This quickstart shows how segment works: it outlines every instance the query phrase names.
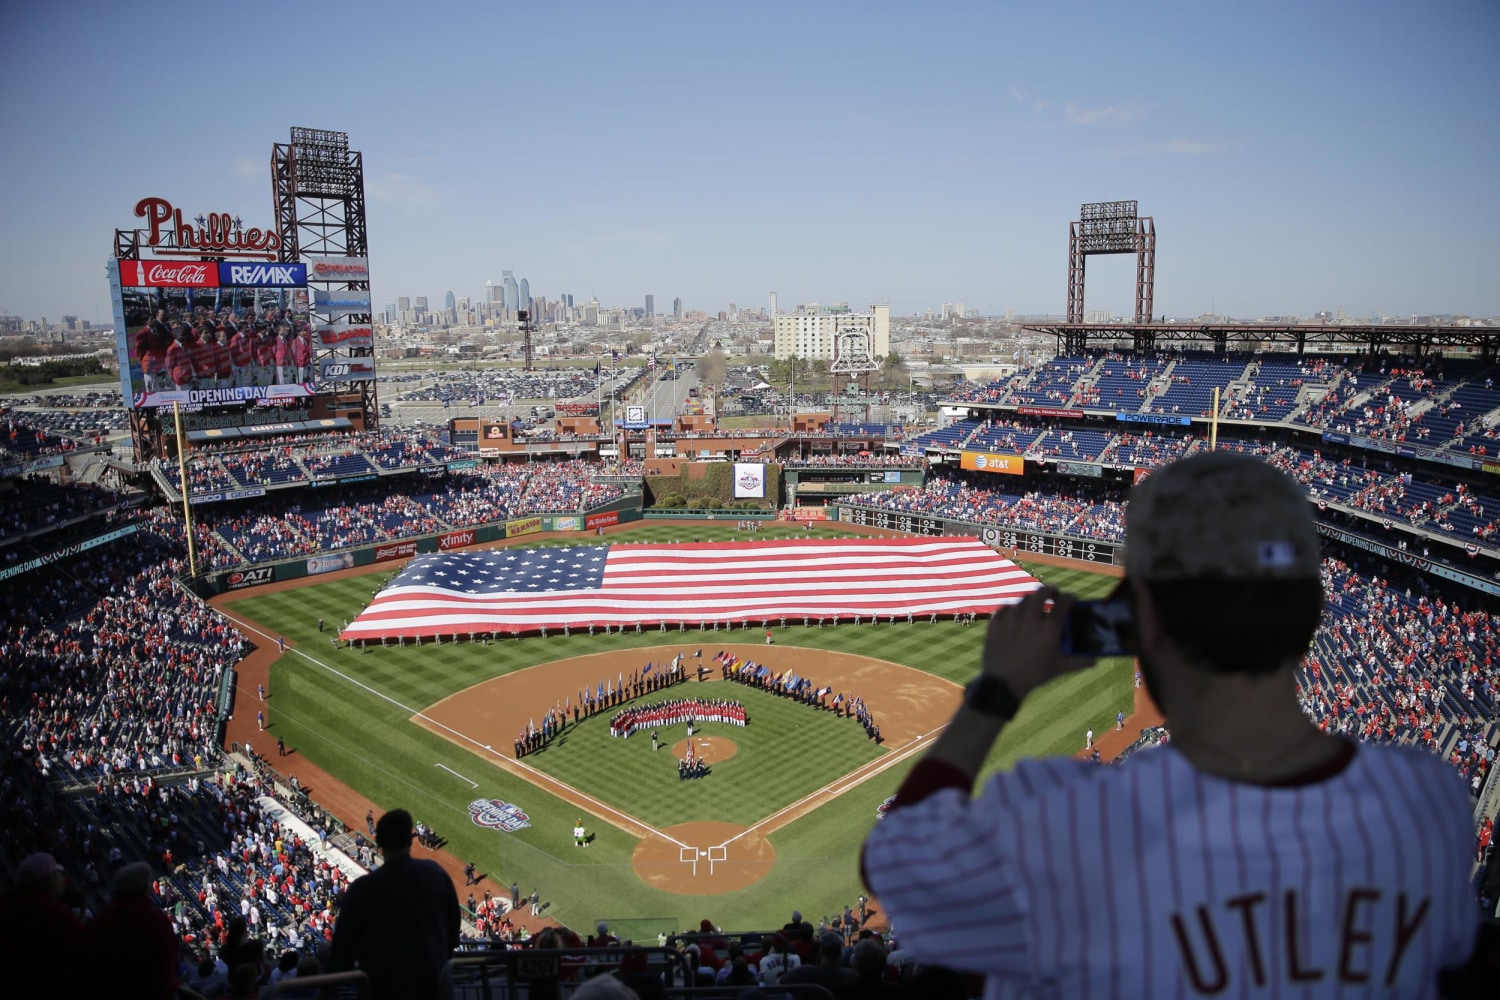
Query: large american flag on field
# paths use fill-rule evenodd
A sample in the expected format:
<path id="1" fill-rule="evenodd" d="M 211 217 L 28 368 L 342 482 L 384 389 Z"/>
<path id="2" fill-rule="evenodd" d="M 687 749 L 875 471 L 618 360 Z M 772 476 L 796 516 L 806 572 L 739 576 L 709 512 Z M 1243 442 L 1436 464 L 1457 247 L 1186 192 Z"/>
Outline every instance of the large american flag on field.
<path id="1" fill-rule="evenodd" d="M 626 544 L 507 549 L 426 555 L 413 559 L 340 635 L 349 640 L 537 630 L 613 625 L 750 621 L 834 617 L 984 613 L 1003 603 L 1014 603 L 1040 583 L 973 537 L 894 539 L 793 539 L 784 541 L 664 544 Z"/>

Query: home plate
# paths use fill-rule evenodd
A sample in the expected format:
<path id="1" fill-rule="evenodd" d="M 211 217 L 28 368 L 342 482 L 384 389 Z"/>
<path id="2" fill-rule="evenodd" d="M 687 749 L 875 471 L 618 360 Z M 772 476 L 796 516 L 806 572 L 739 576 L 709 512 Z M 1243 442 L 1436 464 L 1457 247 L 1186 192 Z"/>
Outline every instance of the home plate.
<path id="1" fill-rule="evenodd" d="M 702 857 L 707 857 L 709 852 L 706 850 L 700 850 L 699 854 L 701 858 Z"/>

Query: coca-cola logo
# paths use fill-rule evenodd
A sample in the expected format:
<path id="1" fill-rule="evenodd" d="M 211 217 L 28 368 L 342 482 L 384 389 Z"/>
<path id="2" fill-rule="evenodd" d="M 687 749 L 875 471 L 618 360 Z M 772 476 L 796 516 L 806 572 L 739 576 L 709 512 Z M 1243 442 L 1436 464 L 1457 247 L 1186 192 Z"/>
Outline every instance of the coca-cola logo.
<path id="1" fill-rule="evenodd" d="M 207 264 L 189 265 L 178 265 L 156 264 L 147 268 L 147 279 L 151 284 L 185 286 L 200 285 L 206 281 L 209 269 Z"/>
<path id="2" fill-rule="evenodd" d="M 150 197 L 138 201 L 133 214 L 148 221 L 148 245 L 165 254 L 196 254 L 206 252 L 232 252 L 274 260 L 281 245 L 277 232 L 255 228 L 243 229 L 240 219 L 227 213 L 200 214 L 193 221 L 196 226 L 184 221 L 181 211 L 164 198 Z"/>

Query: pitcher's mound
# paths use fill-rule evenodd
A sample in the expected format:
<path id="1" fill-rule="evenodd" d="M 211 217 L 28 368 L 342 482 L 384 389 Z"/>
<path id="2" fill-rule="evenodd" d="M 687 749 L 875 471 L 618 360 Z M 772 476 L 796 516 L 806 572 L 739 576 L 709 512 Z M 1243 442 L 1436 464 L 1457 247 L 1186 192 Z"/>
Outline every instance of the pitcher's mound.
<path id="1" fill-rule="evenodd" d="M 676 825 L 663 831 L 671 840 L 655 835 L 642 839 L 635 848 L 632 860 L 635 873 L 649 885 L 667 892 L 686 895 L 714 895 L 746 888 L 767 875 L 775 864 L 774 849 L 758 832 L 745 832 L 746 828 L 728 823 L 703 821 Z"/>
<path id="2" fill-rule="evenodd" d="M 737 752 L 737 744 L 727 737 L 717 736 L 694 736 L 691 741 L 696 756 L 702 758 L 710 765 L 718 763 L 733 757 Z M 672 746 L 673 755 L 681 760 L 686 758 L 689 740 L 683 739 Z"/>

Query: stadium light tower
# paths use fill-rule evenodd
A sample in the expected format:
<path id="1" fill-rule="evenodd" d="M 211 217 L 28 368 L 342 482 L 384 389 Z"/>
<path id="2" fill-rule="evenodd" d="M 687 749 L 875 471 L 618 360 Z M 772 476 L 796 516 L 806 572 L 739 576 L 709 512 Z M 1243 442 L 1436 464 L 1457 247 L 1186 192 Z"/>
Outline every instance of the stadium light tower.
<path id="1" fill-rule="evenodd" d="M 1133 253 L 1138 257 L 1134 322 L 1138 325 L 1148 324 L 1153 314 L 1155 236 L 1154 219 L 1138 216 L 1138 202 L 1131 200 L 1081 204 L 1079 220 L 1070 223 L 1068 286 L 1067 299 L 1067 324 L 1081 324 L 1084 320 L 1085 264 L 1089 255 Z"/>

